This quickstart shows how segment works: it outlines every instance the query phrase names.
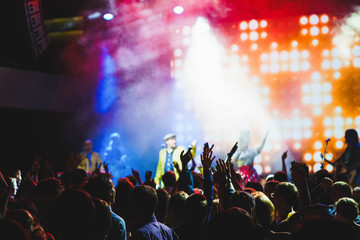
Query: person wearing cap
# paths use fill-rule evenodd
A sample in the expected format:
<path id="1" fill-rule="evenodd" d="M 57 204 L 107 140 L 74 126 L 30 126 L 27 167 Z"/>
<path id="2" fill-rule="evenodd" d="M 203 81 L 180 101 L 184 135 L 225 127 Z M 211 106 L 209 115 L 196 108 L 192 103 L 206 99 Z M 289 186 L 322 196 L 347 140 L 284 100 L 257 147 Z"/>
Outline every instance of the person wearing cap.
<path id="1" fill-rule="evenodd" d="M 164 185 L 162 181 L 162 177 L 166 171 L 172 171 L 175 173 L 176 181 L 179 177 L 179 173 L 172 163 L 176 162 L 179 166 L 180 170 L 182 169 L 182 164 L 180 158 L 181 152 L 184 151 L 184 155 L 187 150 L 185 147 L 181 146 L 177 146 L 176 141 L 176 135 L 172 133 L 168 133 L 170 134 L 165 135 L 163 139 L 164 139 L 166 146 L 160 150 L 159 155 L 159 159 L 155 176 L 154 181 L 155 182 L 157 187 L 163 188 Z M 191 146 L 190 147 L 192 148 L 191 152 L 194 158 L 195 155 L 196 141 L 193 141 Z"/>

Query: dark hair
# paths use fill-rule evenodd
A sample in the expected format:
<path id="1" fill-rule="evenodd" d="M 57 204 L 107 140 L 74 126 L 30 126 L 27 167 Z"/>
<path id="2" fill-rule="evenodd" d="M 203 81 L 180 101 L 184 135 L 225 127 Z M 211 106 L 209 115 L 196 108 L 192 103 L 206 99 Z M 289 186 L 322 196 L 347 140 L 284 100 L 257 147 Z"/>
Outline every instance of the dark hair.
<path id="1" fill-rule="evenodd" d="M 259 191 L 263 192 L 263 188 L 261 184 L 257 182 L 247 182 L 245 187 L 247 188 L 251 188 L 255 190 L 255 191 Z"/>
<path id="2" fill-rule="evenodd" d="M 297 189 L 295 185 L 289 182 L 280 182 L 276 187 L 274 193 L 275 196 L 278 197 L 282 198 L 288 206 L 293 206 L 297 198 L 298 193 Z"/>
<path id="3" fill-rule="evenodd" d="M 205 218 L 207 211 L 207 202 L 206 198 L 203 194 L 199 193 L 194 193 L 187 198 L 185 204 L 185 209 L 187 217 L 187 220 L 201 224 L 202 224 L 205 219 Z"/>
<path id="4" fill-rule="evenodd" d="M 344 197 L 340 199 L 335 203 L 336 208 L 336 212 L 341 215 L 347 219 L 351 221 L 355 220 L 356 218 L 359 214 L 359 207 L 357 203 L 354 199 L 346 197 Z"/>
<path id="5" fill-rule="evenodd" d="M 169 200 L 170 197 L 166 190 L 160 188 L 156 190 L 158 198 L 158 203 L 156 208 L 155 215 L 158 221 L 164 223 L 165 221 L 166 214 Z"/>
<path id="6" fill-rule="evenodd" d="M 134 187 L 131 192 L 129 197 L 129 201 L 130 209 L 135 213 L 139 215 L 139 217 L 149 217 L 153 215 L 155 211 L 157 205 L 158 199 L 156 191 L 154 188 L 147 185 L 140 185 L 135 187 Z"/>
<path id="7" fill-rule="evenodd" d="M 252 236 L 254 228 L 254 224 L 252 219 L 250 215 L 244 210 L 240 208 L 234 207 L 226 210 L 214 216 L 214 217 L 211 221 L 207 230 L 208 234 L 208 240 L 229 239 L 240 239 L 242 233 L 247 236 Z"/>
<path id="8" fill-rule="evenodd" d="M 237 207 L 241 208 L 245 210 L 251 215 L 253 215 L 253 213 L 255 205 L 255 200 L 254 196 L 247 192 L 239 190 L 238 190 L 230 197 L 229 207 Z"/>
<path id="9" fill-rule="evenodd" d="M 110 177 L 108 175 L 104 174 L 100 174 L 100 175 L 90 178 L 88 182 L 84 185 L 84 190 L 88 192 L 93 198 L 98 198 L 103 200 L 107 202 L 107 203 L 111 203 L 113 199 L 113 184 Z"/>
<path id="10" fill-rule="evenodd" d="M 162 180 L 165 186 L 166 187 L 171 186 L 169 187 L 173 187 L 176 181 L 175 173 L 172 171 L 166 171 L 162 177 Z"/>
<path id="11" fill-rule="evenodd" d="M 288 181 L 287 174 L 285 172 L 281 171 L 277 171 L 274 173 L 274 177 L 273 181 L 274 180 L 281 182 L 286 182 Z"/>

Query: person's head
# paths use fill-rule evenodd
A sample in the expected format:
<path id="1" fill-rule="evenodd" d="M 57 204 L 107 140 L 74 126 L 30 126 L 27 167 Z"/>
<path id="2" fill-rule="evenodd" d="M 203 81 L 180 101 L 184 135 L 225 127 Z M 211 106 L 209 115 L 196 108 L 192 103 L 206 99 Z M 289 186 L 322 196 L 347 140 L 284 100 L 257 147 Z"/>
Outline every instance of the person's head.
<path id="1" fill-rule="evenodd" d="M 354 129 L 347 129 L 345 132 L 345 143 L 346 143 L 351 146 L 358 144 L 359 142 L 358 134 L 356 130 Z"/>
<path id="2" fill-rule="evenodd" d="M 162 180 L 166 188 L 167 187 L 173 187 L 176 181 L 176 177 L 174 172 L 172 171 L 166 171 L 162 177 Z"/>
<path id="3" fill-rule="evenodd" d="M 155 211 L 155 215 L 158 221 L 163 223 L 165 222 L 166 212 L 167 212 L 169 197 L 170 199 L 168 192 L 164 189 L 159 188 L 156 191 L 158 198 L 158 203 Z"/>
<path id="4" fill-rule="evenodd" d="M 87 173 L 84 169 L 74 169 L 70 174 L 70 183 L 69 187 L 72 188 L 79 188 L 86 182 L 87 178 L 88 178 Z"/>
<path id="5" fill-rule="evenodd" d="M 64 188 L 61 184 L 60 180 L 53 178 L 46 178 L 48 179 L 44 179 L 40 180 L 34 189 L 33 198 L 34 202 L 38 208 L 39 218 L 47 216 L 52 209 L 56 200 L 60 195 L 63 192 Z"/>
<path id="6" fill-rule="evenodd" d="M 232 196 L 230 199 L 229 203 L 229 207 L 238 207 L 246 210 L 252 217 L 254 213 L 255 204 L 255 200 L 254 196 L 247 192 L 239 190 L 237 190 Z"/>
<path id="7" fill-rule="evenodd" d="M 248 213 L 248 212 L 240 208 L 232 207 L 214 216 L 214 218 L 210 221 L 209 226 L 207 230 L 208 234 L 208 240 L 229 239 L 241 239 L 241 236 L 252 236 L 254 229 L 254 224 L 252 218 Z"/>
<path id="8" fill-rule="evenodd" d="M 133 188 L 130 194 L 129 199 L 129 207 L 130 215 L 133 219 L 136 222 L 141 221 L 150 217 L 154 216 L 154 214 L 158 201 L 158 199 L 157 194 L 155 189 L 147 185 L 141 185 Z"/>
<path id="9" fill-rule="evenodd" d="M 276 186 L 281 182 L 275 180 L 271 180 L 267 182 L 266 181 L 264 188 L 264 192 L 269 199 L 273 198 L 271 196 L 271 195 L 275 190 Z"/>
<path id="10" fill-rule="evenodd" d="M 322 180 L 326 177 L 330 179 L 332 179 L 333 178 L 331 174 L 325 169 L 321 169 L 317 171 L 314 176 L 315 177 L 316 185 L 317 185 L 321 184 Z"/>
<path id="11" fill-rule="evenodd" d="M 287 174 L 285 172 L 281 171 L 276 171 L 274 174 L 274 180 L 281 182 L 286 182 L 288 181 Z"/>
<path id="12" fill-rule="evenodd" d="M 270 228 L 271 224 L 273 224 L 274 220 L 275 212 L 275 208 L 273 204 L 269 198 L 263 193 L 258 191 L 252 193 L 255 199 L 255 212 L 254 219 L 255 223 L 265 228 Z"/>
<path id="13" fill-rule="evenodd" d="M 118 146 L 120 145 L 121 137 L 119 133 L 115 132 L 111 134 L 110 137 L 110 145 L 113 146 Z"/>
<path id="14" fill-rule="evenodd" d="M 167 225 L 172 228 L 179 226 L 183 223 L 185 216 L 185 203 L 187 198 L 189 197 L 188 194 L 183 191 L 180 191 L 170 196 L 168 206 L 168 210 L 166 218 L 166 225 Z"/>
<path id="15" fill-rule="evenodd" d="M 110 206 L 104 201 L 100 199 L 94 198 L 93 197 L 94 207 L 94 216 L 91 223 L 89 228 L 88 228 L 94 238 L 92 239 L 104 239 L 105 237 L 109 232 L 111 228 L 112 224 L 112 217 L 110 209 Z"/>
<path id="16" fill-rule="evenodd" d="M 194 193 L 187 198 L 185 204 L 185 209 L 187 221 L 189 221 L 197 225 L 201 225 L 204 223 L 208 209 L 207 206 L 207 202 L 206 198 L 203 194 L 199 193 Z"/>
<path id="17" fill-rule="evenodd" d="M 90 178 L 88 182 L 84 185 L 84 190 L 88 192 L 93 198 L 98 198 L 105 201 L 110 205 L 112 205 L 115 201 L 115 195 L 116 193 L 114 185 L 111 179 L 108 175 L 104 174 L 100 174 L 100 175 Z"/>
<path id="18" fill-rule="evenodd" d="M 272 193 L 273 202 L 275 206 L 276 209 L 283 208 L 283 207 L 288 208 L 292 208 L 297 198 L 298 193 L 297 189 L 295 185 L 289 182 L 282 182 L 278 184 L 277 185 L 273 194 Z"/>
<path id="19" fill-rule="evenodd" d="M 345 182 L 341 181 L 334 182 L 331 188 L 331 194 L 330 192 L 332 202 L 334 203 L 338 201 L 340 198 L 347 197 L 352 198 L 353 192 L 351 185 Z"/>
<path id="20" fill-rule="evenodd" d="M 63 191 L 56 201 L 53 214 L 53 219 L 56 221 L 54 226 L 56 226 L 55 235 L 59 236 L 62 239 L 75 239 L 74 236 L 85 240 L 85 236 L 88 236 L 88 229 L 93 220 L 95 212 L 95 206 L 91 196 L 87 192 L 77 189 L 72 189 Z"/>
<path id="21" fill-rule="evenodd" d="M 336 211 L 335 219 L 337 219 L 341 221 L 344 220 L 348 222 L 350 222 L 354 221 L 359 214 L 359 208 L 358 204 L 354 199 L 346 197 L 344 197 L 340 199 L 335 203 Z"/>
<path id="22" fill-rule="evenodd" d="M 93 144 L 92 140 L 88 139 L 87 138 L 84 142 L 84 144 L 83 148 L 85 152 L 91 153 L 93 148 Z"/>
<path id="23" fill-rule="evenodd" d="M 297 240 L 313 240 L 324 239 L 329 240 L 350 239 L 352 240 L 359 239 L 358 231 L 349 224 L 336 220 L 330 217 L 313 217 L 306 220 L 300 221 L 298 225 L 292 233 L 292 238 L 290 239 Z"/>
<path id="24" fill-rule="evenodd" d="M 167 148 L 174 149 L 176 148 L 176 135 L 171 133 L 169 134 L 168 134 L 164 136 L 164 140 L 167 146 Z"/>
<path id="25" fill-rule="evenodd" d="M 255 191 L 259 191 L 263 192 L 263 188 L 261 184 L 258 182 L 250 182 L 250 181 L 246 183 L 245 187 L 247 188 L 251 188 L 255 190 Z"/>
<path id="26" fill-rule="evenodd" d="M 353 191 L 353 199 L 360 204 L 360 186 L 358 186 L 354 188 Z"/>

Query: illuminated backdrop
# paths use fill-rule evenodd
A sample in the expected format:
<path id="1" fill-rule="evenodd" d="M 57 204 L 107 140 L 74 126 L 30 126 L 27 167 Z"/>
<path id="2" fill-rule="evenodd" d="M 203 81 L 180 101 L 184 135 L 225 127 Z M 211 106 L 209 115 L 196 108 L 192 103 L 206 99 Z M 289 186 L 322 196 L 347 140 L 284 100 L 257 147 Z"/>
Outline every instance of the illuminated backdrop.
<path id="1" fill-rule="evenodd" d="M 258 172 L 266 174 L 281 169 L 280 158 L 283 151 L 289 150 L 291 158 L 306 162 L 312 172 L 320 168 L 322 159 L 320 154 L 324 152 L 325 140 L 329 139 L 326 157 L 330 160 L 336 159 L 344 150 L 344 131 L 349 128 L 360 130 L 360 54 L 359 27 L 355 19 L 356 15 L 340 20 L 335 16 L 324 13 L 271 19 L 251 19 L 233 23 L 219 24 L 210 24 L 206 18 L 198 17 L 195 22 L 185 22 L 173 32 L 174 49 L 171 63 L 174 86 L 174 95 L 183 105 L 179 103 L 173 130 L 178 133 L 178 141 L 187 142 L 196 137 L 201 144 L 206 141 L 215 144 L 218 155 L 222 157 L 238 139 L 240 130 L 244 128 L 250 130 L 251 136 L 250 146 L 255 147 L 261 143 L 266 131 L 271 130 L 262 154 L 255 159 L 255 166 Z M 332 172 L 332 165 L 325 164 L 326 169 Z"/>

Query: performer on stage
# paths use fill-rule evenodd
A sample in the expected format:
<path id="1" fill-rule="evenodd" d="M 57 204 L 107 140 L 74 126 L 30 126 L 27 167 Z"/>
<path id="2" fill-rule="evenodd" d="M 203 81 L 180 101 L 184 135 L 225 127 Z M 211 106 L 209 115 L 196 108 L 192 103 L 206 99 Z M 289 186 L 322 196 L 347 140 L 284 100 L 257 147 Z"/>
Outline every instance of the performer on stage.
<path id="1" fill-rule="evenodd" d="M 348 181 L 351 185 L 355 186 L 360 184 L 360 147 L 358 134 L 355 129 L 347 129 L 345 132 L 345 143 L 347 146 L 343 154 L 335 162 L 336 172 L 335 170 L 336 177 L 346 176 Z"/>
<path id="2" fill-rule="evenodd" d="M 250 132 L 247 130 L 242 130 L 240 133 L 239 142 L 238 140 L 239 146 L 232 160 L 235 170 L 239 170 L 243 178 L 247 181 L 257 181 L 258 176 L 256 171 L 253 167 L 254 160 L 257 155 L 261 152 L 265 144 L 269 131 L 267 131 L 267 132 L 261 144 L 261 145 L 254 149 L 250 148 L 249 149 L 250 136 Z"/>
<path id="3" fill-rule="evenodd" d="M 93 144 L 92 140 L 88 139 L 84 141 L 83 151 L 79 153 L 81 161 L 77 167 L 77 168 L 82 169 L 84 169 L 86 172 L 91 173 L 96 169 L 96 165 L 100 165 L 102 162 L 102 160 L 99 154 L 99 153 L 93 151 Z M 104 171 L 104 167 L 102 166 L 101 165 L 101 170 Z"/>
<path id="4" fill-rule="evenodd" d="M 177 180 L 179 177 L 179 173 L 172 163 L 176 162 L 179 166 L 180 170 L 182 169 L 182 164 L 180 159 L 180 155 L 183 150 L 185 155 L 187 150 L 185 147 L 181 146 L 177 146 L 176 139 L 176 135 L 172 133 L 171 133 L 164 136 L 164 140 L 166 144 L 166 147 L 161 149 L 159 153 L 159 159 L 157 167 L 156 174 L 154 180 L 156 184 L 157 187 L 163 187 L 162 177 L 165 172 L 168 171 L 174 171 Z M 191 145 L 192 150 L 191 151 L 193 157 L 195 156 L 196 142 L 197 141 L 193 141 Z"/>
<path id="5" fill-rule="evenodd" d="M 126 156 L 123 149 L 121 145 L 121 138 L 119 133 L 115 132 L 110 135 L 110 140 L 108 145 L 105 150 L 104 156 L 104 160 L 105 162 L 114 166 L 116 165 L 116 167 L 121 169 L 125 168 L 125 162 Z"/>

